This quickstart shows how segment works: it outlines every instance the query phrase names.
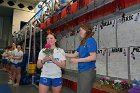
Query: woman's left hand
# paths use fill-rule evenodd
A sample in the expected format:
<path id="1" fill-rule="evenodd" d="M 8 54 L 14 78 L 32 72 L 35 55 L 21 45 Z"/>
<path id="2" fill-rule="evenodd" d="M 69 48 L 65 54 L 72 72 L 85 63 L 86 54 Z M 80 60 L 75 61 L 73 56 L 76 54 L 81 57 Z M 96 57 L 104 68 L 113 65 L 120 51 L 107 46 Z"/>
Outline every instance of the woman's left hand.
<path id="1" fill-rule="evenodd" d="M 53 55 L 49 56 L 49 57 L 51 60 L 52 62 L 54 59 Z"/>
<path id="2" fill-rule="evenodd" d="M 14 57 L 13 56 L 9 56 L 9 59 L 13 59 Z"/>
<path id="3" fill-rule="evenodd" d="M 79 62 L 78 59 L 74 58 L 72 58 L 71 61 L 71 63 L 75 64 Z"/>

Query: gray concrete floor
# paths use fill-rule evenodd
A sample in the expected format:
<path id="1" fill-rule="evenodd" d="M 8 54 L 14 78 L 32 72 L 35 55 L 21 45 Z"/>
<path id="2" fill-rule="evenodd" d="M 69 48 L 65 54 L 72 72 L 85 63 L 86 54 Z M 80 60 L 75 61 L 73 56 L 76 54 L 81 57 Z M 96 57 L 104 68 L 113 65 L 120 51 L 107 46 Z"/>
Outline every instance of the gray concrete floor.
<path id="1" fill-rule="evenodd" d="M 9 86 L 11 87 L 12 93 L 38 93 L 38 88 L 34 87 L 36 86 L 30 85 L 21 85 L 18 87 L 14 87 L 10 85 Z M 8 74 L 2 70 L 0 68 L 0 84 L 7 84 L 8 78 Z M 64 87 L 63 86 L 62 93 L 77 93 L 68 88 Z M 51 93 L 53 92 L 48 92 Z"/>

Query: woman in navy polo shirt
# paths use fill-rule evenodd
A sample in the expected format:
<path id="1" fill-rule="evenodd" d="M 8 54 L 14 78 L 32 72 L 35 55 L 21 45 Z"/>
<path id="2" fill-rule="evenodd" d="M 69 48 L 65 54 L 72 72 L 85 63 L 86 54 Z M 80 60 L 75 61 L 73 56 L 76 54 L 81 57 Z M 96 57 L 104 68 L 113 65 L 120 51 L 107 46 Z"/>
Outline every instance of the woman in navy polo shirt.
<path id="1" fill-rule="evenodd" d="M 80 27 L 80 36 L 82 39 L 82 40 L 79 47 L 78 48 L 74 54 L 66 54 L 67 57 L 71 57 L 72 59 L 71 58 L 71 63 L 78 63 L 78 73 L 79 71 L 78 78 L 78 92 L 76 93 L 91 93 L 92 88 L 96 78 L 96 64 L 95 66 L 96 62 L 96 57 L 97 45 L 95 40 L 92 36 L 94 35 L 94 32 L 92 32 L 92 26 L 88 24 L 82 24 Z M 79 56 L 79 58 L 73 58 L 76 57 Z"/>

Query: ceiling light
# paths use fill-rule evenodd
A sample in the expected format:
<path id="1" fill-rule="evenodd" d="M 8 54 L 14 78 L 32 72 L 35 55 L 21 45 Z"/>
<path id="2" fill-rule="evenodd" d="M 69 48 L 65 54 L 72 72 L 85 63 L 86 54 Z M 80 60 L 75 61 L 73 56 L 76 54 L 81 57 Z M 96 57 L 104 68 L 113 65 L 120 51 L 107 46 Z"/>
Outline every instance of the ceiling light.
<path id="1" fill-rule="evenodd" d="M 30 10 L 33 10 L 33 7 L 31 6 L 26 7 Z"/>
<path id="2" fill-rule="evenodd" d="M 15 5 L 13 1 L 9 1 L 6 3 L 10 6 L 11 6 Z"/>
<path id="3" fill-rule="evenodd" d="M 18 4 L 19 8 L 24 8 L 25 6 L 21 3 Z"/>

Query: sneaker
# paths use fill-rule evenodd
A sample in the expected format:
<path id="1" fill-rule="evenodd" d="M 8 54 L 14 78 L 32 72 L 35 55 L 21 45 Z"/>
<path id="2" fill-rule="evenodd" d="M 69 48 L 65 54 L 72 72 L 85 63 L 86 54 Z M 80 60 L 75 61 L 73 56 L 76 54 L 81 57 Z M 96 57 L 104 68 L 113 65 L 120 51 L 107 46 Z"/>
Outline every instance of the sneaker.
<path id="1" fill-rule="evenodd" d="M 14 83 L 11 79 L 10 81 L 9 79 L 8 84 L 14 84 Z"/>
<path id="2" fill-rule="evenodd" d="M 19 86 L 19 84 L 17 83 L 15 84 L 12 85 L 14 86 Z"/>

